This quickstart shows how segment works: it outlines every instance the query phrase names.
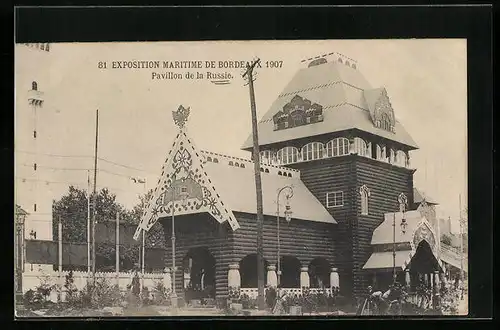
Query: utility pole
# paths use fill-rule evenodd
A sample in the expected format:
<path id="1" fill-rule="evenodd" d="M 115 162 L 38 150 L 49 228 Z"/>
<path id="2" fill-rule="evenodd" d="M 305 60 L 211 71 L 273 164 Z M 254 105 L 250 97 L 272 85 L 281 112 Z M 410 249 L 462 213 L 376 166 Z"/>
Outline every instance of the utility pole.
<path id="1" fill-rule="evenodd" d="M 260 61 L 260 59 L 256 59 L 251 64 L 247 64 L 247 69 L 243 75 L 243 78 L 247 77 L 249 88 L 252 121 L 253 143 L 253 157 L 255 177 L 257 210 L 257 252 L 258 298 L 258 307 L 261 311 L 265 308 L 264 293 L 264 273 L 263 250 L 263 210 L 262 189 L 260 167 L 260 163 L 257 122 L 255 98 L 253 79 L 253 71 L 255 67 Z"/>
<path id="2" fill-rule="evenodd" d="M 97 193 L 96 189 L 97 177 L 98 143 L 98 118 L 99 120 L 98 110 L 96 110 L 96 121 L 95 144 L 94 167 L 93 190 L 93 210 L 92 233 L 92 273 L 93 283 L 95 284 L 96 260 L 96 244 L 95 235 L 96 219 Z"/>
<path id="3" fill-rule="evenodd" d="M 90 175 L 90 171 L 91 170 L 87 171 L 87 179 L 88 183 L 87 190 L 87 270 L 88 276 L 90 276 L 91 270 L 91 237 L 90 239 L 91 231 L 91 209 L 90 204 L 91 192 Z"/>
<path id="4" fill-rule="evenodd" d="M 117 212 L 116 217 L 116 225 L 115 242 L 116 240 L 115 247 L 115 262 L 116 278 L 118 289 L 119 287 L 119 272 L 120 266 L 119 268 L 120 261 L 119 257 L 120 253 L 120 238 L 119 240 L 120 234 L 120 214 L 121 213 Z"/>

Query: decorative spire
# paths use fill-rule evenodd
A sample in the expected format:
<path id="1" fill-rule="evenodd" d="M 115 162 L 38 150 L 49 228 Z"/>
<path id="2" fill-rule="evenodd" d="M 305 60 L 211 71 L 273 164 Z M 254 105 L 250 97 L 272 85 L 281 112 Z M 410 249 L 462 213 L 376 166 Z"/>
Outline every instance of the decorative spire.
<path id="1" fill-rule="evenodd" d="M 190 112 L 190 107 L 187 108 L 187 109 L 180 105 L 177 111 L 173 111 L 172 113 L 175 124 L 181 129 L 183 129 L 188 119 Z"/>

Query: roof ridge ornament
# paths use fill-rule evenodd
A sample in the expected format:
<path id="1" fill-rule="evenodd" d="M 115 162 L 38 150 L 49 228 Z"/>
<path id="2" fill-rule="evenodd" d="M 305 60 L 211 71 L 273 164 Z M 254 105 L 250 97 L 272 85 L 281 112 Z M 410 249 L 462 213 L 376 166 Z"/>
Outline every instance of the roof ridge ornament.
<path id="1" fill-rule="evenodd" d="M 184 128 L 189 116 L 190 112 L 190 107 L 186 108 L 185 109 L 181 104 L 177 110 L 178 111 L 172 111 L 173 118 L 174 122 L 181 130 Z"/>

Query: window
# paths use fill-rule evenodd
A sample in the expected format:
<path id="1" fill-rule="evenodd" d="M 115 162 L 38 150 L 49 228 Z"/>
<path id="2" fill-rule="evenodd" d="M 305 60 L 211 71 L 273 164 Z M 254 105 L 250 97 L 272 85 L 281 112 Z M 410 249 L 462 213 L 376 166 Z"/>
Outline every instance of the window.
<path id="1" fill-rule="evenodd" d="M 370 155 L 367 144 L 363 139 L 357 137 L 354 139 L 354 143 L 355 151 L 358 155 L 367 157 Z"/>
<path id="2" fill-rule="evenodd" d="M 323 158 L 323 154 L 324 148 L 323 144 L 319 142 L 311 142 L 304 146 L 301 150 L 302 156 L 305 161 L 318 159 Z"/>
<path id="3" fill-rule="evenodd" d="M 326 200 L 327 208 L 331 208 L 336 207 L 343 206 L 343 193 L 342 191 L 339 191 L 335 192 L 330 192 L 326 194 Z"/>
<path id="4" fill-rule="evenodd" d="M 47 43 L 45 49 L 48 53 L 49 50 L 49 43 Z"/>
<path id="5" fill-rule="evenodd" d="M 361 214 L 364 215 L 368 215 L 369 205 L 370 190 L 369 189 L 366 185 L 362 185 L 360 188 L 361 204 Z"/>
<path id="6" fill-rule="evenodd" d="M 278 159 L 281 164 L 286 164 L 293 163 L 298 161 L 298 155 L 299 153 L 297 148 L 293 147 L 284 147 L 278 151 L 277 156 Z"/>
<path id="7" fill-rule="evenodd" d="M 385 146 L 383 146 L 377 145 L 377 152 L 376 159 L 384 161 L 387 161 L 386 150 Z"/>
<path id="8" fill-rule="evenodd" d="M 349 154 L 349 140 L 346 138 L 337 138 L 328 142 L 326 146 L 326 151 L 327 157 L 335 157 Z"/>
<path id="9" fill-rule="evenodd" d="M 260 152 L 260 159 L 263 164 L 271 164 L 274 157 L 274 156 L 273 152 L 269 150 L 265 150 Z"/>
<path id="10" fill-rule="evenodd" d="M 393 149 L 390 149 L 390 152 L 389 161 L 392 165 L 395 161 L 396 157 L 395 158 L 395 153 Z"/>
<path id="11" fill-rule="evenodd" d="M 407 164 L 407 157 L 405 152 L 400 150 L 396 152 L 397 157 L 397 161 L 400 166 L 405 167 Z"/>
<path id="12" fill-rule="evenodd" d="M 34 81 L 32 83 L 32 89 L 33 91 L 37 91 L 37 83 L 38 82 Z"/>

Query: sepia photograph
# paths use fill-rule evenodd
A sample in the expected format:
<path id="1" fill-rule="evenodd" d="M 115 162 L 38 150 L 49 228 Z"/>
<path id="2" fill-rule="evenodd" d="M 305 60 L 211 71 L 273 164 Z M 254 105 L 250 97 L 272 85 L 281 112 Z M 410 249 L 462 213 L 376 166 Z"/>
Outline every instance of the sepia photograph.
<path id="1" fill-rule="evenodd" d="M 17 43 L 14 50 L 15 98 L 15 225 L 14 236 L 15 312 L 17 317 L 192 316 L 224 317 L 235 316 L 413 316 L 417 315 L 468 316 L 467 39 L 362 39 L 358 40 L 293 40 L 157 42 Z"/>

